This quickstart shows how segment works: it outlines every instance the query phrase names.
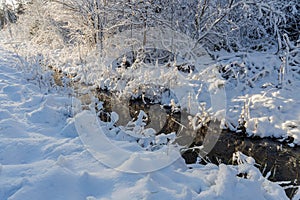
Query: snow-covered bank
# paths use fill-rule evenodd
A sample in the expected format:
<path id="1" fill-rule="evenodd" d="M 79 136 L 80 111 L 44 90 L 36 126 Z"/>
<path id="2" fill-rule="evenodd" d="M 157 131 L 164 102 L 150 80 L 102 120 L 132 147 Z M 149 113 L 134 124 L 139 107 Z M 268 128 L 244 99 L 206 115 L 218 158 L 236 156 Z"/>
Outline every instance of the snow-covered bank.
<path id="1" fill-rule="evenodd" d="M 70 110 L 71 100 L 67 92 L 54 89 L 49 90 L 51 80 L 48 75 L 42 76 L 42 72 L 36 73 L 37 66 L 31 66 L 18 56 L 0 48 L 0 133 L 1 137 L 0 148 L 0 199 L 31 199 L 87 199 L 91 200 L 98 199 L 237 199 L 287 199 L 283 189 L 278 185 L 267 180 L 253 165 L 253 159 L 237 154 L 235 158 L 239 164 L 235 166 L 221 164 L 220 166 L 209 164 L 205 166 L 197 164 L 187 167 L 182 159 L 163 169 L 151 173 L 137 174 L 122 173 L 106 167 L 92 157 L 89 152 L 85 149 L 76 132 Z M 241 177 L 237 175 L 245 174 Z"/>
<path id="2" fill-rule="evenodd" d="M 223 78 L 226 79 L 227 111 L 227 122 L 233 125 L 231 129 L 235 131 L 239 125 L 244 124 L 246 131 L 250 136 L 271 137 L 279 138 L 283 140 L 291 137 L 295 140 L 289 144 L 294 147 L 294 144 L 300 144 L 300 96 L 299 92 L 300 81 L 299 77 L 300 71 L 299 65 L 296 64 L 300 62 L 299 57 L 294 56 L 295 62 L 291 65 L 287 65 L 275 54 L 259 52 L 247 53 L 238 53 L 238 55 L 224 53 L 219 55 L 218 61 L 220 65 L 219 69 Z"/>
<path id="3" fill-rule="evenodd" d="M 205 109 L 212 115 L 223 121 L 223 125 L 233 131 L 239 131 L 241 124 L 250 136 L 273 137 L 283 140 L 289 138 L 290 147 L 300 143 L 300 131 L 299 127 L 300 119 L 300 98 L 298 93 L 300 68 L 299 67 L 299 42 L 289 40 L 288 36 L 284 34 L 279 46 L 282 49 L 274 49 L 276 44 L 263 45 L 255 50 L 244 49 L 230 53 L 220 50 L 210 53 L 216 57 L 213 61 L 201 47 L 193 48 L 196 42 L 187 35 L 166 27 L 149 27 L 147 31 L 147 47 L 162 49 L 166 52 L 183 56 L 185 60 L 178 60 L 168 63 L 148 63 L 138 66 L 139 62 L 135 62 L 135 66 L 125 70 L 112 65 L 119 58 L 133 50 L 138 50 L 143 44 L 144 37 L 140 28 L 135 28 L 134 31 L 126 29 L 103 38 L 101 57 L 97 49 L 80 40 L 77 41 L 76 37 L 84 38 L 78 27 L 74 29 L 73 25 L 77 25 L 78 19 L 66 11 L 64 6 L 51 1 L 46 4 L 40 4 L 27 8 L 27 14 L 22 15 L 17 24 L 12 24 L 0 33 L 5 43 L 24 57 L 38 60 L 45 67 L 53 66 L 74 77 L 74 80 L 100 87 L 116 93 L 120 96 L 128 98 L 132 96 L 141 94 L 142 90 L 147 90 L 156 93 L 153 87 L 160 87 L 174 90 L 179 97 L 186 97 L 180 103 L 190 104 L 188 110 L 195 114 L 199 111 L 199 104 L 205 103 Z M 198 70 L 191 73 L 182 73 L 175 67 L 184 63 L 192 64 Z M 215 101 L 211 100 L 211 94 L 220 88 L 225 88 L 224 94 Z M 293 13 L 298 10 L 291 2 Z M 215 109 L 211 108 L 215 102 L 219 105 Z M 42 19 L 37 13 L 45 13 Z M 67 35 L 75 29 L 76 34 Z"/>

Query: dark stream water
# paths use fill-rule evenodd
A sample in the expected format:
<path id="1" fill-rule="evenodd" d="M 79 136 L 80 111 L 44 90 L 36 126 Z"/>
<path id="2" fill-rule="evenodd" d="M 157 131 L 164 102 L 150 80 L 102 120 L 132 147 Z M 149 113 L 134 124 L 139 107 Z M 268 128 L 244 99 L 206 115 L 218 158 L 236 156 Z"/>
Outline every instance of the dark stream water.
<path id="1" fill-rule="evenodd" d="M 299 186 L 300 170 L 300 148 L 296 147 L 292 148 L 285 144 L 283 144 L 271 138 L 250 138 L 242 134 L 235 133 L 225 130 L 223 130 L 220 135 L 216 144 L 212 150 L 207 154 L 207 159 L 213 163 L 218 164 L 218 163 L 233 164 L 232 160 L 232 156 L 234 152 L 240 151 L 246 155 L 253 157 L 258 165 L 256 165 L 260 170 L 265 177 L 269 171 L 271 174 L 268 179 L 275 182 L 290 181 L 290 183 L 282 184 L 285 188 L 286 194 L 291 198 L 298 188 L 292 186 Z M 186 162 L 187 163 L 194 163 L 198 156 L 196 152 L 190 151 L 182 155 Z M 205 164 L 204 162 L 201 163 Z"/>
<path id="2" fill-rule="evenodd" d="M 245 134 L 232 132 L 227 130 L 220 130 L 217 122 L 210 122 L 216 125 L 209 125 L 213 129 L 204 128 L 200 129 L 196 133 L 189 137 L 183 137 L 190 141 L 177 141 L 178 143 L 189 144 L 190 147 L 201 146 L 205 139 L 217 140 L 215 145 L 208 154 L 204 154 L 201 163 L 205 165 L 207 161 L 216 164 L 224 163 L 227 164 L 234 164 L 232 161 L 232 154 L 239 151 L 246 155 L 254 158 L 258 167 L 264 176 L 270 174 L 268 179 L 275 182 L 282 182 L 282 185 L 285 189 L 287 195 L 291 198 L 295 193 L 300 180 L 300 150 L 299 146 L 291 148 L 285 143 L 280 142 L 274 138 L 269 138 L 249 137 Z M 157 134 L 174 132 L 180 132 L 180 126 L 178 122 L 185 124 L 186 122 L 179 121 L 185 118 L 180 116 L 186 113 L 178 113 L 172 114 L 169 108 L 161 109 L 161 107 L 154 104 L 146 104 L 140 99 L 137 99 L 122 103 L 128 105 L 127 110 L 118 109 L 116 112 L 124 112 L 132 118 L 136 118 L 140 110 L 143 110 L 149 117 L 148 121 L 164 122 L 159 126 L 161 130 L 157 130 Z M 114 103 L 113 96 L 106 92 L 97 91 L 97 95 L 100 100 L 104 102 L 104 110 L 111 113 Z M 197 163 L 196 162 L 200 152 L 189 150 L 181 154 L 187 164 Z M 192 134 L 188 131 L 179 133 L 187 135 Z M 105 114 L 106 117 L 102 116 L 102 120 L 109 120 Z M 123 125 L 124 121 L 116 125 Z M 155 109 L 149 109 L 154 105 Z M 215 135 L 217 131 L 219 134 Z"/>
<path id="3" fill-rule="evenodd" d="M 211 162 L 215 164 L 225 163 L 226 164 L 233 164 L 232 159 L 233 153 L 239 151 L 246 155 L 254 158 L 258 167 L 264 176 L 268 175 L 268 179 L 275 182 L 280 182 L 285 189 L 287 196 L 292 198 L 300 184 L 300 147 L 298 146 L 291 148 L 286 143 L 280 142 L 274 138 L 267 138 L 249 137 L 245 134 L 232 132 L 227 130 L 220 130 L 217 122 L 210 122 L 209 128 L 201 128 L 195 133 L 188 130 L 182 131 L 180 124 L 188 124 L 186 120 L 188 113 L 172 113 L 168 106 L 163 108 L 159 104 L 159 102 L 153 103 L 147 98 L 142 100 L 140 97 L 121 102 L 110 92 L 97 89 L 92 91 L 93 95 L 103 102 L 104 112 L 99 116 L 102 121 L 109 121 L 110 117 L 109 113 L 113 111 L 122 116 L 116 125 L 126 125 L 127 121 L 122 119 L 136 118 L 141 109 L 148 115 L 147 124 L 156 124 L 156 127 L 154 127 L 158 134 L 176 132 L 178 136 L 184 136 L 179 138 L 176 142 L 180 144 L 189 144 L 189 147 L 201 146 L 207 138 L 210 140 L 214 140 L 215 144 L 212 149 L 208 150 L 208 154 L 201 152 L 189 150 L 185 151 L 182 155 L 188 165 L 197 162 L 197 157 L 202 156 L 201 163 Z M 55 73 L 54 78 L 57 85 L 62 85 L 61 78 L 64 76 L 60 73 Z M 91 103 L 88 96 L 85 101 L 85 95 L 77 94 L 87 105 Z M 122 62 L 121 57 L 114 63 L 116 67 Z M 81 84 L 76 84 L 74 87 L 80 88 Z M 189 67 L 187 72 L 194 69 Z M 166 58 L 170 61 L 170 55 Z M 128 66 L 132 63 L 126 63 Z M 184 137 L 184 140 L 179 139 Z"/>

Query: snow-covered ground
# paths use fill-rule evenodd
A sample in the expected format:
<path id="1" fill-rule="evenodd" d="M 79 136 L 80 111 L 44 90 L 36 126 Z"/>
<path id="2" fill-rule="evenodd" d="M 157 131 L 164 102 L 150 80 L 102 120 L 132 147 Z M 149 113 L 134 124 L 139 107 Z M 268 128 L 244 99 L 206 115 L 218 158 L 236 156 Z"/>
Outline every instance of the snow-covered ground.
<path id="1" fill-rule="evenodd" d="M 32 35 L 28 21 L 32 20 L 31 16 L 22 15 L 17 24 L 13 24 L 1 32 L 3 40 L 9 47 L 13 46 L 19 54 L 25 57 L 37 59 L 41 56 L 40 62 L 45 66 L 53 66 L 65 72 L 75 76 L 74 80 L 108 89 L 117 93 L 122 96 L 127 98 L 134 95 L 134 91 L 152 88 L 156 86 L 172 89 L 178 97 L 192 97 L 192 101 L 185 98 L 179 103 L 187 105 L 191 102 L 196 104 L 188 106 L 193 115 L 199 111 L 198 106 L 203 102 L 207 103 L 205 109 L 212 115 L 223 121 L 223 125 L 233 131 L 237 131 L 238 127 L 243 123 L 247 134 L 262 137 L 273 137 L 284 140 L 290 137 L 294 139 L 289 141 L 291 146 L 300 145 L 300 98 L 299 94 L 300 78 L 299 42 L 295 44 L 288 44 L 288 49 L 282 49 L 280 53 L 271 47 L 266 51 L 257 51 L 230 53 L 224 51 L 212 52 L 216 59 L 212 61 L 208 56 L 202 56 L 203 48 L 194 48 L 195 41 L 183 34 L 163 27 L 149 28 L 147 32 L 147 46 L 166 50 L 180 54 L 187 58 L 184 62 L 194 65 L 198 71 L 190 74 L 184 74 L 177 71 L 172 62 L 168 68 L 152 63 L 153 66 L 133 67 L 127 70 L 117 69 L 110 66 L 115 59 L 134 49 L 136 50 L 142 46 L 143 36 L 143 30 L 125 31 L 104 39 L 101 60 L 95 51 L 90 49 L 88 45 L 65 45 L 58 24 L 46 24 L 46 30 L 38 30 L 37 35 Z M 66 21 L 71 20 L 66 16 L 50 12 L 46 6 L 44 11 L 58 21 L 62 18 L 66 17 Z M 216 89 L 222 93 L 213 100 L 212 94 Z M 177 60 L 177 65 L 184 61 Z M 32 38 L 27 40 L 23 38 Z"/>
<path id="2" fill-rule="evenodd" d="M 38 70 L 38 66 L 33 66 L 17 55 L 0 47 L 0 154 L 0 199 L 20 199 L 24 200 L 43 199 L 87 199 L 91 200 L 98 199 L 201 199 L 277 199 L 287 199 L 283 189 L 277 184 L 265 179 L 254 165 L 254 160 L 239 153 L 235 155 L 238 165 L 227 165 L 221 164 L 217 166 L 212 164 L 204 165 L 196 164 L 187 166 L 181 158 L 163 169 L 147 173 L 126 173 L 104 166 L 100 161 L 96 160 L 84 146 L 77 133 L 71 108 L 72 100 L 67 89 L 59 88 L 52 85 L 50 74 Z"/>
<path id="3" fill-rule="evenodd" d="M 259 52 L 247 53 L 237 53 L 240 55 L 234 55 L 223 52 L 218 56 L 218 61 L 224 71 L 223 75 L 226 79 L 227 111 L 227 122 L 235 126 L 232 130 L 236 130 L 239 121 L 245 121 L 245 127 L 248 134 L 263 137 L 272 137 L 284 139 L 291 137 L 295 140 L 288 145 L 293 146 L 300 143 L 300 96 L 299 92 L 300 82 L 300 65 L 286 66 L 284 62 L 275 54 Z M 283 68 L 283 74 L 278 73 Z M 297 63 L 300 61 L 298 55 Z"/>
<path id="4" fill-rule="evenodd" d="M 122 56 L 126 51 L 126 47 L 122 48 L 122 44 L 115 41 L 123 41 L 119 38 L 112 38 L 108 43 L 107 48 L 114 46 L 121 48 L 123 52 L 114 49 L 110 50 L 114 55 L 108 54 L 107 59 L 103 61 L 104 65 L 96 63 L 99 61 L 92 61 L 83 66 L 76 67 L 69 65 L 60 66 L 62 70 L 68 73 L 77 74 L 76 79 L 89 84 L 96 85 L 102 88 L 106 88 L 117 93 L 121 96 L 128 98 L 133 95 L 139 95 L 142 90 L 147 90 L 157 86 L 168 88 L 172 90 L 178 98 L 179 103 L 181 107 L 186 108 L 193 114 L 199 112 L 199 107 L 201 103 L 205 102 L 207 111 L 213 116 L 224 121 L 224 126 L 232 131 L 239 132 L 238 128 L 244 120 L 244 126 L 248 136 L 271 137 L 277 138 L 283 141 L 290 137 L 294 139 L 288 144 L 291 146 L 300 145 L 300 95 L 298 91 L 300 86 L 300 67 L 296 64 L 300 62 L 298 55 L 294 57 L 296 65 L 290 66 L 282 61 L 277 54 L 270 52 L 241 52 L 237 53 L 215 52 L 216 60 L 212 60 L 200 47 L 200 53 L 203 54 L 195 59 L 186 60 L 194 65 L 197 71 L 189 74 L 180 72 L 176 67 L 169 67 L 154 65 L 144 65 L 140 67 L 124 69 L 117 69 L 113 66 L 109 67 L 118 56 Z M 179 53 L 184 54 L 189 47 L 183 48 L 178 45 Z M 299 53 L 299 46 L 295 48 Z M 138 90 L 137 94 L 134 93 Z"/>
<path id="5" fill-rule="evenodd" d="M 143 118 L 146 113 L 140 112 L 140 118 L 126 126 L 116 127 L 111 123 L 100 122 L 98 118 L 90 118 L 89 111 L 74 110 L 74 104 L 81 102 L 73 96 L 70 87 L 58 87 L 52 78 L 52 73 L 44 70 L 50 66 L 68 75 L 73 81 L 106 89 L 123 98 L 136 97 L 143 94 L 160 99 L 162 104 L 169 104 L 176 109 L 176 103 L 192 114 L 201 113 L 194 118 L 189 118 L 194 130 L 216 116 L 221 122 L 222 128 L 228 128 L 239 133 L 242 128 L 250 135 L 265 137 L 275 137 L 282 141 L 287 139 L 290 146 L 300 145 L 300 95 L 298 91 L 300 85 L 299 46 L 289 45 L 289 49 L 279 55 L 272 50 L 230 53 L 220 51 L 210 53 L 215 56 L 214 61 L 202 47 L 194 48 L 195 42 L 185 35 L 160 27 L 147 30 L 147 47 L 175 52 L 180 56 L 170 63 L 135 63 L 127 69 L 115 67 L 116 59 L 123 60 L 123 55 L 142 46 L 142 29 L 127 33 L 124 31 L 104 40 L 102 57 L 87 45 L 64 45 L 63 37 L 60 33 L 60 25 L 51 23 L 34 33 L 33 25 L 28 26 L 28 21 L 34 21 L 30 15 L 26 15 L 17 22 L 1 30 L 0 40 L 4 44 L 0 46 L 0 199 L 150 199 L 287 199 L 282 188 L 263 177 L 254 164 L 254 160 L 239 153 L 235 155 L 238 165 L 186 165 L 178 154 L 171 154 L 168 141 L 174 138 L 175 134 L 155 136 L 155 132 L 150 129 L 144 129 Z M 185 64 L 195 66 L 195 71 L 188 73 L 181 72 L 178 67 Z M 165 89 L 170 89 L 176 102 L 164 95 Z M 110 117 L 124 121 L 124 115 L 113 113 Z M 109 139 L 114 146 L 106 146 L 105 139 Z M 120 109 L 120 105 L 114 103 L 113 111 Z M 84 89 L 79 92 L 85 95 L 91 91 Z M 298 200 L 300 195 L 299 189 L 294 199 Z M 45 5 L 45 13 L 52 14 Z M 97 135 L 100 127 L 104 135 Z M 102 103 L 98 101 L 98 107 L 101 111 Z M 120 147 L 123 151 L 109 147 Z M 11 53 L 6 49 L 19 53 Z M 94 110 L 94 104 L 89 108 Z"/>

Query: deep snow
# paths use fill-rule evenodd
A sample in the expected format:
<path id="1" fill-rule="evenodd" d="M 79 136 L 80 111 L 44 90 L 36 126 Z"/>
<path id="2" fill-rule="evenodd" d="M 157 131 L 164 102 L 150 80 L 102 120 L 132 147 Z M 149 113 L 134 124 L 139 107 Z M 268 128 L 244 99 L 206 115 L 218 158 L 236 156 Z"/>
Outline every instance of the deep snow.
<path id="1" fill-rule="evenodd" d="M 0 144 L 0 199 L 20 199 L 24 200 L 43 199 L 87 199 L 91 200 L 98 199 L 229 199 L 287 199 L 283 189 L 277 184 L 271 182 L 264 178 L 255 166 L 252 159 L 238 153 L 235 157 L 239 164 L 234 166 L 222 164 L 218 166 L 212 164 L 204 165 L 197 164 L 186 166 L 183 159 L 179 158 L 176 162 L 162 169 L 148 173 L 126 173 L 106 167 L 92 156 L 82 143 L 75 128 L 74 117 L 71 109 L 72 101 L 69 91 L 52 85 L 50 74 L 36 70 L 39 66 L 32 66 L 19 56 L 0 47 L 0 133 L 1 137 Z M 239 173 L 245 173 L 247 177 L 238 177 Z"/>

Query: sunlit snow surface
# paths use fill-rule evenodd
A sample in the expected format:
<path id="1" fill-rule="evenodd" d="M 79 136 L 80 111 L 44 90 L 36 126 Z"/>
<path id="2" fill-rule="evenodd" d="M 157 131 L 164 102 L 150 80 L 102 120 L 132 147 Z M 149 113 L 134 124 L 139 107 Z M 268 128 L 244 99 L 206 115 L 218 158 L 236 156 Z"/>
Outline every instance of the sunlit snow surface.
<path id="1" fill-rule="evenodd" d="M 212 60 L 204 50 L 203 48 L 198 48 L 199 52 L 191 52 L 192 46 L 194 41 L 186 36 L 176 32 L 177 37 L 181 38 L 184 42 L 176 44 L 177 50 L 182 56 L 191 53 L 195 55 L 199 54 L 202 56 L 197 56 L 193 58 L 188 58 L 186 61 L 193 64 L 197 70 L 193 73 L 187 74 L 182 73 L 174 67 L 166 67 L 155 64 L 147 64 L 142 67 L 130 67 L 125 70 L 111 65 L 115 59 L 131 51 L 130 47 L 126 46 L 123 41 L 127 38 L 129 33 L 124 33 L 105 40 L 106 57 L 101 61 L 92 56 L 87 59 L 91 61 L 82 66 L 72 66 L 66 65 L 61 66 L 62 70 L 68 73 L 77 74 L 76 79 L 88 84 L 96 85 L 101 87 L 105 87 L 126 97 L 130 96 L 138 88 L 145 87 L 150 89 L 154 86 L 161 86 L 168 87 L 178 95 L 183 97 L 181 104 L 189 105 L 187 96 L 191 95 L 192 99 L 191 103 L 195 103 L 195 105 L 191 105 L 191 115 L 199 111 L 198 107 L 201 102 L 206 102 L 206 108 L 212 115 L 220 120 L 224 120 L 225 127 L 233 131 L 238 131 L 240 117 L 243 117 L 246 122 L 245 127 L 248 134 L 263 137 L 273 137 L 284 140 L 291 136 L 294 140 L 288 145 L 293 146 L 300 143 L 300 97 L 299 88 L 300 84 L 299 71 L 299 66 L 294 66 L 294 69 L 288 69 L 284 76 L 285 82 L 279 85 L 279 69 L 283 64 L 278 55 L 273 52 L 247 52 L 228 53 L 224 51 L 214 52 L 216 59 Z M 169 35 L 165 33 L 157 39 L 156 35 L 158 31 L 154 28 L 149 30 L 149 35 L 154 38 L 147 38 L 155 44 L 158 49 L 163 48 L 157 40 L 168 39 Z M 70 54 L 70 57 L 77 57 L 73 52 L 53 51 L 54 60 L 61 59 L 62 63 L 70 61 L 59 55 Z M 225 93 L 222 92 L 213 99 L 215 91 L 219 91 L 225 89 Z M 228 71 L 223 74 L 219 73 L 223 70 Z M 298 64 L 300 58 L 296 56 Z M 138 34 L 137 38 L 142 37 Z"/>
<path id="2" fill-rule="evenodd" d="M 235 74 L 238 78 L 236 80 L 229 78 L 226 83 L 227 107 L 226 117 L 228 122 L 236 126 L 239 118 L 243 116 L 246 122 L 245 126 L 248 134 L 263 137 L 285 138 L 290 137 L 294 138 L 294 142 L 289 144 L 294 147 L 294 144 L 300 144 L 300 97 L 299 89 L 300 85 L 299 72 L 288 69 L 285 75 L 286 82 L 281 85 L 279 83 L 279 76 L 278 69 L 283 65 L 278 56 L 270 53 L 259 52 L 249 53 L 241 53 L 241 55 L 229 55 L 225 52 L 220 53 L 219 61 L 223 66 L 238 65 L 231 68 L 231 75 Z M 293 67 L 299 70 L 299 66 Z"/>
<path id="3" fill-rule="evenodd" d="M 16 1 L 14 0 L 0 0 L 0 9 L 3 8 L 3 5 L 14 7 L 16 5 Z"/>
<path id="4" fill-rule="evenodd" d="M 110 168 L 106 167 L 98 161 L 87 151 L 79 138 L 74 125 L 74 120 L 69 109 L 72 101 L 67 92 L 56 88 L 49 91 L 49 84 L 40 82 L 35 66 L 30 66 L 21 58 L 1 48 L 0 53 L 0 185 L 0 199 L 20 200 L 47 199 L 90 199 L 188 199 L 277 199 L 287 199 L 283 189 L 278 185 L 269 181 L 263 177 L 257 168 L 253 166 L 253 160 L 242 155 L 237 156 L 239 165 L 233 166 L 221 164 L 220 166 L 209 164 L 205 166 L 198 165 L 185 166 L 183 159 L 178 159 L 175 163 L 155 172 L 138 174 L 123 173 Z M 246 178 L 237 177 L 241 173 L 247 173 Z M 46 75 L 43 80 L 48 80 Z M 135 163 L 137 167 L 140 163 Z"/>
<path id="5" fill-rule="evenodd" d="M 0 9 L 4 8 L 3 7 L 3 5 L 4 5 L 12 9 L 16 9 L 17 8 L 19 4 L 25 4 L 31 1 L 32 0 L 0 0 Z"/>

